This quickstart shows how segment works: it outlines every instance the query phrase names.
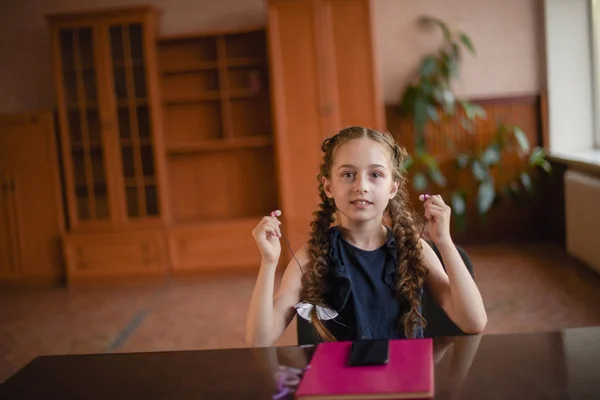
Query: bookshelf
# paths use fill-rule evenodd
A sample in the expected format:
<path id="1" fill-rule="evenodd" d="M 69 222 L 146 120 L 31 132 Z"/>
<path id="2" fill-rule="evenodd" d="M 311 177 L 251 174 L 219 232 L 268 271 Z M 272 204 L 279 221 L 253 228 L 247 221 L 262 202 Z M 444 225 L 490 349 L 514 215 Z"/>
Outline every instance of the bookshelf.
<path id="1" fill-rule="evenodd" d="M 158 83 L 155 56 L 155 28 L 158 15 L 154 7 L 137 6 L 85 12 L 59 13 L 47 16 L 52 42 L 55 87 L 60 127 L 60 139 L 68 216 L 68 231 L 62 240 L 69 284 L 114 277 L 133 276 L 165 276 L 168 271 L 165 249 L 165 239 L 162 230 L 168 218 L 166 196 L 164 185 L 165 170 L 159 108 Z"/>
<path id="2" fill-rule="evenodd" d="M 173 221 L 168 233 L 174 273 L 183 272 L 245 268 L 258 265 L 260 260 L 250 232 L 261 217 L 276 207 L 278 190 L 276 181 L 266 34 L 265 28 L 249 28 L 241 30 L 159 37 L 158 42 L 158 57 L 170 199 Z M 233 259 L 216 260 L 216 249 L 237 254 Z M 219 234 L 214 234 L 217 226 Z"/>

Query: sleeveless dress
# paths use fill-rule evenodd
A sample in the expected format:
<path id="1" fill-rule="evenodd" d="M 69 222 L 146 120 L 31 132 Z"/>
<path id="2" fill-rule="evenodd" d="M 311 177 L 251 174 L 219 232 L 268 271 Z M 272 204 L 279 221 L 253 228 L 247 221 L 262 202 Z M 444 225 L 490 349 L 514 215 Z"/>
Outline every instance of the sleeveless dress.
<path id="1" fill-rule="evenodd" d="M 336 318 L 324 320 L 322 324 L 340 341 L 348 341 L 362 339 L 394 339 L 405 338 L 403 326 L 399 322 L 401 316 L 410 310 L 407 301 L 398 298 L 395 293 L 395 279 L 397 272 L 397 259 L 395 238 L 389 228 L 386 243 L 377 249 L 370 251 L 357 248 L 342 238 L 339 227 L 335 226 L 330 229 L 330 262 L 328 274 L 326 277 L 329 290 L 325 297 L 327 304 L 339 314 Z M 414 337 L 423 338 L 423 328 L 415 328 Z"/>

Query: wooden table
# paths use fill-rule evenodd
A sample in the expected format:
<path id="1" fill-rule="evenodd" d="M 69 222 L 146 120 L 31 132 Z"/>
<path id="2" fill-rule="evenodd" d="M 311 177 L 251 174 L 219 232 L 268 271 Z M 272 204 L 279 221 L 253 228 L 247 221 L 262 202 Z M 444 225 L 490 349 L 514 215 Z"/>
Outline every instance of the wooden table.
<path id="1" fill-rule="evenodd" d="M 300 367 L 307 365 L 314 348 L 286 347 L 263 348 L 87 355 L 43 356 L 35 359 L 0 386 L 0 399 L 220 399 L 270 399 L 275 390 L 274 372 L 279 364 Z M 436 338 L 434 344 L 436 399 L 600 399 L 600 327 L 575 329 L 545 333 L 494 335 Z"/>

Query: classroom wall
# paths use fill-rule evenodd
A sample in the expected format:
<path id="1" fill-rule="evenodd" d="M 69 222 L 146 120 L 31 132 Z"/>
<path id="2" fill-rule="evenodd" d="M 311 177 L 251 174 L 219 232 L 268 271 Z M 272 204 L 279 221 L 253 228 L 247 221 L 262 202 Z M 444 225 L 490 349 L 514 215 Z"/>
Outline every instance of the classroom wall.
<path id="1" fill-rule="evenodd" d="M 463 80 L 457 88 L 460 94 L 475 97 L 495 97 L 512 94 L 537 92 L 545 80 L 542 4 L 540 0 L 505 0 L 497 2 L 474 0 L 372 0 L 375 44 L 383 96 L 388 103 L 396 102 L 404 86 L 409 80 L 421 56 L 436 47 L 441 37 L 436 32 L 419 29 L 415 21 L 420 14 L 436 15 L 470 34 L 478 51 L 477 57 L 464 59 Z M 168 33 L 196 31 L 261 24 L 265 23 L 266 0 L 56 0 L 0 0 L 0 113 L 53 108 L 54 100 L 49 39 L 45 15 L 54 12 L 139 4 L 153 4 L 162 9 L 161 32 Z"/>

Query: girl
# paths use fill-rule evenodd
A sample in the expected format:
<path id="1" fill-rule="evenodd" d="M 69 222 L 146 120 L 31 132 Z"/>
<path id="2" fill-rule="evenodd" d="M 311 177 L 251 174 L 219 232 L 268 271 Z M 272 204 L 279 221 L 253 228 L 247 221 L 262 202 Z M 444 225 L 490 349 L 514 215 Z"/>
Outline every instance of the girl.
<path id="1" fill-rule="evenodd" d="M 480 293 L 450 237 L 450 209 L 439 196 L 422 195 L 429 236 L 441 253 L 447 272 L 428 243 L 421 239 L 422 233 L 409 209 L 406 181 L 402 167 L 407 155 L 390 134 L 361 127 L 348 127 L 323 142 L 324 161 L 318 175 L 321 209 L 315 212 L 309 241 L 300 248 L 288 265 L 277 293 L 273 296 L 275 271 L 280 257 L 280 223 L 275 213 L 263 218 L 252 233 L 263 258 L 248 312 L 246 340 L 249 346 L 270 346 L 274 344 L 298 312 L 311 322 L 323 341 L 385 338 L 389 339 L 422 337 L 425 321 L 421 314 L 421 296 L 425 284 L 448 316 L 466 333 L 481 333 L 488 321 Z"/>

